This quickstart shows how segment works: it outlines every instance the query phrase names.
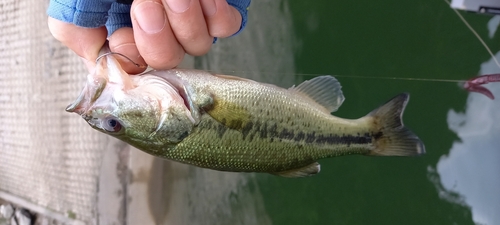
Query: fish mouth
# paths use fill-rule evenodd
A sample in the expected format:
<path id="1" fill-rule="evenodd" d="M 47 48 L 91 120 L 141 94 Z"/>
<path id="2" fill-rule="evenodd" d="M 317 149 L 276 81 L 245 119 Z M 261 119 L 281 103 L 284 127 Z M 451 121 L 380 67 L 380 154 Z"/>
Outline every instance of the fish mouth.
<path id="1" fill-rule="evenodd" d="M 85 97 L 85 93 L 84 95 L 85 90 L 83 90 L 79 95 L 75 101 L 67 106 L 65 110 L 67 112 L 72 113 L 74 112 L 81 115 L 83 112 L 82 106 L 81 105 L 84 101 Z"/>
<path id="2" fill-rule="evenodd" d="M 84 87 L 75 101 L 67 106 L 65 110 L 70 113 L 74 112 L 81 115 L 100 97 L 107 84 L 107 80 L 101 77 L 93 79 L 95 81 L 91 82 L 89 81 Z"/>
<path id="3" fill-rule="evenodd" d="M 124 90 L 128 90 L 134 88 L 132 80 L 129 76 L 121 67 L 118 61 L 114 58 L 106 44 L 105 44 L 99 53 L 100 57 L 97 57 L 96 66 L 93 70 L 87 77 L 87 81 L 82 91 L 75 101 L 66 107 L 66 111 L 71 113 L 72 112 L 82 115 L 95 103 L 109 84 L 120 86 Z"/>
<path id="4" fill-rule="evenodd" d="M 129 93 L 138 93 L 145 92 L 153 95 L 159 102 L 163 109 L 168 110 L 169 108 L 167 99 L 173 98 L 177 106 L 184 109 L 187 117 L 195 124 L 199 123 L 200 117 L 199 108 L 195 105 L 193 100 L 196 96 L 194 89 L 177 74 L 172 76 L 165 77 L 149 72 L 139 75 L 130 75 L 125 72 L 115 58 L 113 54 L 106 54 L 110 52 L 106 44 L 99 54 L 100 56 L 93 71 L 87 77 L 87 81 L 83 89 L 75 101 L 66 107 L 66 111 L 72 113 L 77 113 L 87 121 L 91 118 L 90 114 L 96 109 L 103 107 L 109 107 L 104 105 L 106 101 L 110 101 L 116 91 L 127 93 L 133 90 L 137 90 Z M 167 98 L 163 95 L 170 95 L 171 97 Z"/>

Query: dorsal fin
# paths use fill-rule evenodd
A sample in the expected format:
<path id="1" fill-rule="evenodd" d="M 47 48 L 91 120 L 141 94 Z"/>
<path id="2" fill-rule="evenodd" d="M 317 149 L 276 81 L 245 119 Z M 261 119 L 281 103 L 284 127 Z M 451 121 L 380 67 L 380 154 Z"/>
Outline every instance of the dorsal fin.
<path id="1" fill-rule="evenodd" d="M 314 78 L 310 80 L 305 81 L 297 86 L 289 88 L 290 91 L 294 91 L 304 95 L 310 98 L 328 110 L 328 112 L 335 112 L 341 105 L 345 99 L 342 92 L 340 83 L 337 80 L 337 79 L 331 76 L 320 76 Z"/>

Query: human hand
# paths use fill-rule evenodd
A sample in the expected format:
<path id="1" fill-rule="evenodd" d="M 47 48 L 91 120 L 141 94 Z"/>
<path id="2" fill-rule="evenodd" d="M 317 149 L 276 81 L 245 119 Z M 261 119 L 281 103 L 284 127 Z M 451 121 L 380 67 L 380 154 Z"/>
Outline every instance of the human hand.
<path id="1" fill-rule="evenodd" d="M 116 30 L 108 37 L 110 50 L 125 55 L 135 62 L 143 65 L 147 64 L 156 69 L 168 69 L 177 66 L 182 60 L 185 53 L 196 56 L 206 54 L 210 49 L 215 37 L 229 37 L 238 31 L 242 25 L 242 14 L 225 0 L 134 0 L 130 9 L 130 15 L 133 28 L 123 27 Z M 85 60 L 89 69 L 93 68 L 99 51 L 105 42 L 107 37 L 106 27 L 86 28 L 49 17 L 48 24 L 51 32 L 55 38 L 71 49 Z M 117 57 L 124 70 L 131 74 L 141 73 L 145 68 L 140 68 L 123 58 Z M 49 7 L 49 16 L 51 11 Z"/>

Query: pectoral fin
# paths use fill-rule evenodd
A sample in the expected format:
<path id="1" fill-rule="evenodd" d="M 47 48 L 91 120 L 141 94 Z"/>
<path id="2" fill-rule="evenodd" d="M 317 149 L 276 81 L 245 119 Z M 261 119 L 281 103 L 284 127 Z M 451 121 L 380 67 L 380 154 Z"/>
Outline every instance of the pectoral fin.
<path id="1" fill-rule="evenodd" d="M 213 118 L 225 126 L 232 129 L 241 130 L 250 122 L 250 114 L 246 108 L 231 102 L 225 101 L 216 97 L 213 97 L 213 104 L 206 108 L 205 109 L 208 114 Z"/>
<path id="2" fill-rule="evenodd" d="M 296 178 L 310 176 L 314 175 L 320 172 L 320 164 L 317 162 L 315 162 L 311 164 L 304 167 L 299 168 L 285 171 L 278 172 L 272 174 L 276 175 L 289 178 Z"/>

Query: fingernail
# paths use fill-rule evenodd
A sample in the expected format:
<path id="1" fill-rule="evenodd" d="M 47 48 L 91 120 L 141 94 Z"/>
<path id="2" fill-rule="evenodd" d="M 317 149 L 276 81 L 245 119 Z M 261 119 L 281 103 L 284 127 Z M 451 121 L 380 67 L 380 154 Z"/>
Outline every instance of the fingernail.
<path id="1" fill-rule="evenodd" d="M 185 12 L 189 8 L 191 1 L 192 0 L 166 0 L 166 2 L 168 6 L 173 12 L 180 13 Z"/>
<path id="2" fill-rule="evenodd" d="M 200 2 L 203 12 L 205 16 L 211 16 L 215 14 L 217 9 L 216 6 L 215 0 L 200 0 Z"/>
<path id="3" fill-rule="evenodd" d="M 149 34 L 154 34 L 160 32 L 165 27 L 166 21 L 166 16 L 162 5 L 155 2 L 150 1 L 146 1 L 136 6 L 133 12 L 136 20 L 141 29 L 145 32 Z"/>

